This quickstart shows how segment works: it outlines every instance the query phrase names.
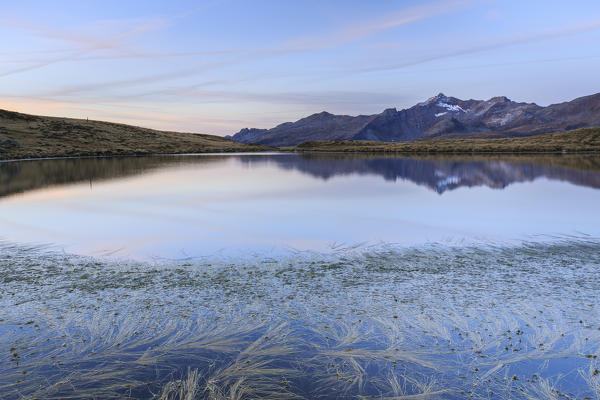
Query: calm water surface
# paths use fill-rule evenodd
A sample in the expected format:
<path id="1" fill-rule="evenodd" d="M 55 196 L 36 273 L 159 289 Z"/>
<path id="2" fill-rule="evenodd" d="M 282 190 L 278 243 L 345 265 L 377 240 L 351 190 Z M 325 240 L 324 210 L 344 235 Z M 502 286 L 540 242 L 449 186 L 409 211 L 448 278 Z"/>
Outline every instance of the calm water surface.
<path id="1" fill-rule="evenodd" d="M 0 399 L 241 399 L 523 399 L 600 399 L 600 158 L 587 156 L 401 158 L 385 156 L 318 154 L 238 154 L 0 162 Z"/>
<path id="2" fill-rule="evenodd" d="M 325 251 L 340 245 L 347 246 L 393 243 L 405 246 L 435 242 L 458 243 L 542 240 L 541 236 L 588 235 L 600 237 L 600 190 L 600 171 L 560 166 L 560 160 L 552 166 L 520 160 L 515 161 L 471 159 L 419 159 L 366 156 L 276 154 L 261 155 L 255 154 L 32 161 L 0 164 L 0 237 L 10 242 L 55 244 L 71 252 L 92 255 L 115 255 L 129 258 L 146 259 L 154 257 L 179 258 L 248 252 L 278 252 L 288 249 Z"/>

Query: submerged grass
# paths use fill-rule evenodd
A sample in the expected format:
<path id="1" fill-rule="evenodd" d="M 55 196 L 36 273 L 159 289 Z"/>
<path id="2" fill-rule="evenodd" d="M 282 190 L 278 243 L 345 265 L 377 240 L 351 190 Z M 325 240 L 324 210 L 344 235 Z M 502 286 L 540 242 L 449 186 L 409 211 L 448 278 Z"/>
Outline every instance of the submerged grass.
<path id="1" fill-rule="evenodd" d="M 45 399 L 68 398 L 243 399 L 257 398 L 296 399 L 354 398 L 401 399 L 463 399 L 599 398 L 600 324 L 597 289 L 600 285 L 600 242 L 594 239 L 575 238 L 542 243 L 497 246 L 400 248 L 396 246 L 345 249 L 333 254 L 297 253 L 275 259 L 203 260 L 181 264 L 120 262 L 75 256 L 43 248 L 3 244 L 0 250 L 0 397 L 8 399 L 35 398 Z"/>

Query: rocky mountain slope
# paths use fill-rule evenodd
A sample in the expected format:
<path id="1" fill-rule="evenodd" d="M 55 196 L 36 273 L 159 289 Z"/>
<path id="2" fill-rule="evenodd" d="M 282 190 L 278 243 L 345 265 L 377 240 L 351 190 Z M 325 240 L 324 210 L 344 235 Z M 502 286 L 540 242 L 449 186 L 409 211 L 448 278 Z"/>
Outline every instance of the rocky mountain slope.
<path id="1" fill-rule="evenodd" d="M 519 103 L 504 97 L 495 97 L 488 100 L 462 100 L 440 94 L 405 110 L 387 109 L 380 114 L 352 116 L 336 115 L 325 112 L 318 113 L 294 122 L 288 122 L 269 129 L 243 129 L 231 137 L 235 141 L 243 143 L 255 143 L 276 146 L 291 146 L 310 141 L 343 140 L 364 140 L 388 142 L 402 142 L 439 137 L 463 137 L 478 138 L 511 137 L 526 136 L 594 126 L 600 126 L 600 93 L 576 99 L 572 101 L 543 107 L 532 103 Z"/>

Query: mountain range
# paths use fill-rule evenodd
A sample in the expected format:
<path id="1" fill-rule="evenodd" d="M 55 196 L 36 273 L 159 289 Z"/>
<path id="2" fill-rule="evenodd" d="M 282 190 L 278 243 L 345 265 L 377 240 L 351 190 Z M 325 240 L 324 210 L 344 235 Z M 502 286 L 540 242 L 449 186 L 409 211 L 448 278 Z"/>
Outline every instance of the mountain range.
<path id="1" fill-rule="evenodd" d="M 336 115 L 326 112 L 317 113 L 293 122 L 287 122 L 270 129 L 244 128 L 232 136 L 226 137 L 241 143 L 253 143 L 279 147 L 292 146 L 311 141 L 348 140 L 363 140 L 387 142 L 404 142 L 441 137 L 484 138 L 519 137 L 569 130 L 585 127 L 600 126 L 600 93 L 575 99 L 571 101 L 544 107 L 533 103 L 522 103 L 513 101 L 505 97 L 494 97 L 488 100 L 464 100 L 439 94 L 410 108 L 398 111 L 394 108 L 389 108 L 378 114 L 353 116 L 343 115 Z"/>

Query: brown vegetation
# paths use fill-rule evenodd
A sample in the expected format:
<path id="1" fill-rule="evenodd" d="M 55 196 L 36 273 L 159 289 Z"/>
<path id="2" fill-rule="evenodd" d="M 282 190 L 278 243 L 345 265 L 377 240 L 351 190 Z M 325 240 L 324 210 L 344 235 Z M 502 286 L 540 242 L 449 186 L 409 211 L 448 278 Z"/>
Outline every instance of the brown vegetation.
<path id="1" fill-rule="evenodd" d="M 367 141 L 336 141 L 306 142 L 297 146 L 285 148 L 286 150 L 301 151 L 358 152 L 411 153 L 415 154 L 438 153 L 462 154 L 471 153 L 514 153 L 577 152 L 600 152 L 600 128 L 585 128 L 569 131 L 516 138 L 478 139 L 443 139 L 421 140 L 410 142 L 398 142 L 394 143 Z"/>
<path id="2" fill-rule="evenodd" d="M 0 159 L 12 159 L 79 156 L 134 155 L 149 154 L 257 151 L 269 149 L 268 147 L 242 144 L 217 136 L 161 131 L 108 122 L 76 119 L 36 116 L 0 110 Z"/>

